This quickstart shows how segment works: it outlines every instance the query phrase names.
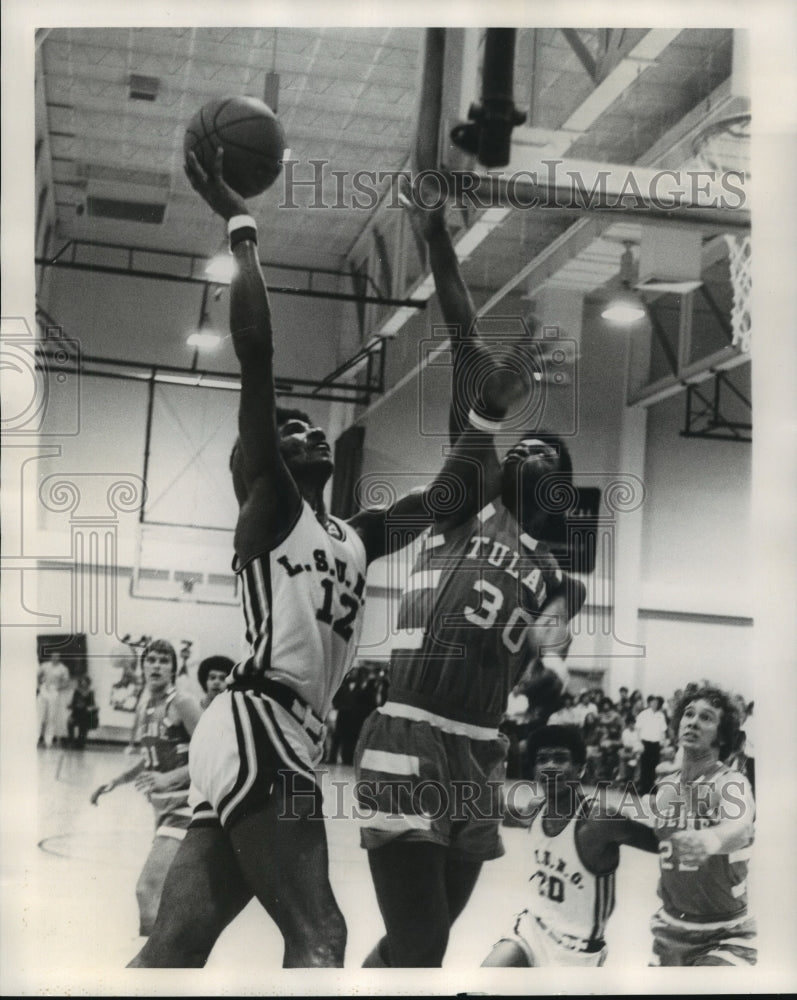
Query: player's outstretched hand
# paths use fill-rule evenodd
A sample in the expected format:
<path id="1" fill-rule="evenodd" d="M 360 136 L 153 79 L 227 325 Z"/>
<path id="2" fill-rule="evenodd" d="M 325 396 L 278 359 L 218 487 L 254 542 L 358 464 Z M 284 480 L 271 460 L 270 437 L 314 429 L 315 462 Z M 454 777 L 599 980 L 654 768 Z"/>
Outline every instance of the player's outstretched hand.
<path id="1" fill-rule="evenodd" d="M 160 792 L 169 790 L 170 782 L 165 774 L 158 772 L 145 770 L 135 778 L 135 785 L 136 789 L 146 795 L 156 792 Z"/>
<path id="2" fill-rule="evenodd" d="M 199 194 L 212 210 L 226 220 L 236 215 L 245 215 L 249 214 L 245 200 L 224 181 L 222 172 L 223 162 L 223 149 L 219 146 L 213 163 L 206 171 L 199 162 L 193 151 L 188 151 L 184 167 L 185 173 L 193 189 Z"/>
<path id="3" fill-rule="evenodd" d="M 693 831 L 677 831 L 671 838 L 677 862 L 682 866 L 691 866 L 698 867 L 706 861 L 710 853 L 710 849 L 705 836 L 702 831 Z"/>
<path id="4" fill-rule="evenodd" d="M 524 409 L 535 387 L 534 376 L 535 369 L 529 337 L 522 337 L 496 345 L 485 346 L 483 355 L 480 391 L 481 401 L 485 414 L 499 417 L 510 416 Z"/>
<path id="5" fill-rule="evenodd" d="M 90 797 L 91 804 L 96 805 L 98 804 L 98 800 L 100 796 L 113 790 L 116 784 L 112 781 L 98 787 L 92 794 Z"/>

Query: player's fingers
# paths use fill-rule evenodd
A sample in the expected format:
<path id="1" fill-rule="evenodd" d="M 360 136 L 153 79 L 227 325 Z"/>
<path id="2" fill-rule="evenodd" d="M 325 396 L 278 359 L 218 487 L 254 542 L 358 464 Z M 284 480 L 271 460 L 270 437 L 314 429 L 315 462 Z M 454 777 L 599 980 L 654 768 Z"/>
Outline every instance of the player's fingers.
<path id="1" fill-rule="evenodd" d="M 223 147 L 219 146 L 215 151 L 213 162 L 209 171 L 210 179 L 216 181 L 221 180 L 223 172 L 223 162 L 224 152 Z"/>
<path id="2" fill-rule="evenodd" d="M 184 170 L 189 181 L 195 189 L 207 182 L 207 176 L 193 151 L 188 151 L 184 165 Z"/>

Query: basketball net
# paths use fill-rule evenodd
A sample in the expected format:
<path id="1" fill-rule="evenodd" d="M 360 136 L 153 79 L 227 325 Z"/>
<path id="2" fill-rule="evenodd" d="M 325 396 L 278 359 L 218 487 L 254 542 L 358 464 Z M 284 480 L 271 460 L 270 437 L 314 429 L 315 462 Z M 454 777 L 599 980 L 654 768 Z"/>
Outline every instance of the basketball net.
<path id="1" fill-rule="evenodd" d="M 694 164 L 699 170 L 712 172 L 717 182 L 721 173 L 731 171 L 743 174 L 745 185 L 750 181 L 750 157 L 751 117 L 748 111 L 722 118 L 710 124 L 693 143 Z M 728 248 L 729 269 L 733 288 L 733 305 L 731 311 L 732 343 L 745 353 L 749 353 L 751 348 L 752 322 L 750 299 L 752 280 L 751 255 L 751 238 L 749 233 L 745 235 L 725 234 L 724 239 Z"/>
<path id="2" fill-rule="evenodd" d="M 729 249 L 729 264 L 733 290 L 733 305 L 731 311 L 731 321 L 734 345 L 739 346 L 744 353 L 749 353 L 751 348 L 752 322 L 750 304 L 750 295 L 752 282 L 751 269 L 751 238 L 749 233 L 743 236 L 725 234 L 724 238 Z"/>
<path id="3" fill-rule="evenodd" d="M 234 532 L 208 529 L 184 525 L 166 525 L 144 523 L 138 526 L 131 581 L 131 596 L 155 599 L 198 603 L 235 605 L 239 604 L 238 582 L 230 567 Z"/>

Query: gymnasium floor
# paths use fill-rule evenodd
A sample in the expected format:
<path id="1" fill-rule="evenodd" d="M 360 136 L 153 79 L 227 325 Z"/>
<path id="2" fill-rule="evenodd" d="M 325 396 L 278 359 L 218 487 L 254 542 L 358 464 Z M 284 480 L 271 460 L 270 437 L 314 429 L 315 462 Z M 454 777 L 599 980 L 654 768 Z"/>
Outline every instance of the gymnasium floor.
<path id="1" fill-rule="evenodd" d="M 35 929 L 41 965 L 35 970 L 51 982 L 72 984 L 72 995 L 139 994 L 134 984 L 145 975 L 148 992 L 189 993 L 195 976 L 202 975 L 197 993 L 209 995 L 245 993 L 251 981 L 256 994 L 269 993 L 280 977 L 281 939 L 259 905 L 253 902 L 222 936 L 204 972 L 134 972 L 123 968 L 139 947 L 134 886 L 153 834 L 150 805 L 130 786 L 120 787 L 92 807 L 88 795 L 96 787 L 124 769 L 130 759 L 119 749 L 88 747 L 84 752 L 54 749 L 37 751 L 39 831 L 32 878 L 38 890 L 30 895 L 34 903 L 26 917 Z M 480 963 L 523 900 L 525 830 L 504 827 L 505 857 L 486 865 L 469 905 L 454 927 L 442 975 L 418 971 L 409 992 L 442 992 L 435 984 L 465 977 L 468 992 L 487 975 L 500 977 L 502 992 L 537 992 L 536 979 L 543 988 L 547 970 L 478 970 Z M 656 858 L 624 848 L 617 883 L 617 907 L 609 926 L 607 970 L 614 969 L 630 989 L 645 973 L 649 952 L 648 920 L 655 907 Z M 346 969 L 355 971 L 383 929 L 355 820 L 335 819 L 327 821 L 333 886 L 349 927 Z M 344 801 L 350 802 L 351 768 L 335 766 L 328 778 L 344 782 Z M 389 975 L 390 992 L 402 992 L 392 971 L 367 989 L 378 993 Z M 598 991 L 608 984 L 603 970 L 591 970 Z M 303 981 L 301 992 L 317 992 Z M 559 982 L 571 970 L 559 971 Z"/>

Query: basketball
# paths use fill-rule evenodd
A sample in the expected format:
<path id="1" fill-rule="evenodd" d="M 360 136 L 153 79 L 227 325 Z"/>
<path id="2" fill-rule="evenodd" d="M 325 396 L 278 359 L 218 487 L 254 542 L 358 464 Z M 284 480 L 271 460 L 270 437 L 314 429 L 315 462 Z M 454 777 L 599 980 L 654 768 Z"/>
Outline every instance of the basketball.
<path id="1" fill-rule="evenodd" d="M 184 138 L 184 154 L 192 150 L 205 171 L 212 163 L 219 145 L 224 148 L 223 177 L 227 184 L 245 198 L 256 196 L 269 188 L 280 174 L 285 147 L 285 137 L 281 124 L 270 107 L 256 98 L 245 96 L 215 98 L 201 107 L 188 124 Z"/>

